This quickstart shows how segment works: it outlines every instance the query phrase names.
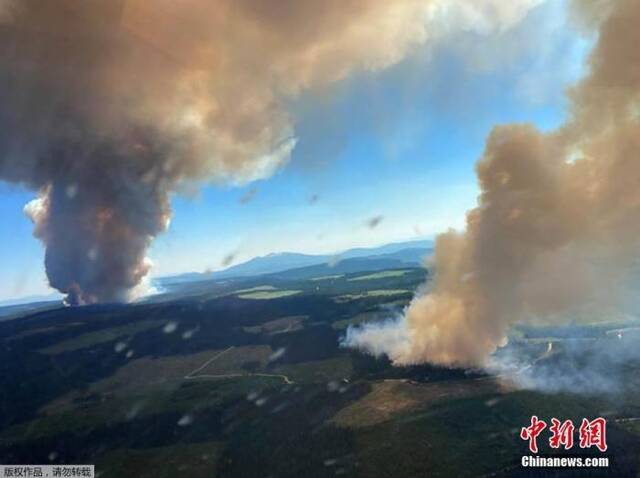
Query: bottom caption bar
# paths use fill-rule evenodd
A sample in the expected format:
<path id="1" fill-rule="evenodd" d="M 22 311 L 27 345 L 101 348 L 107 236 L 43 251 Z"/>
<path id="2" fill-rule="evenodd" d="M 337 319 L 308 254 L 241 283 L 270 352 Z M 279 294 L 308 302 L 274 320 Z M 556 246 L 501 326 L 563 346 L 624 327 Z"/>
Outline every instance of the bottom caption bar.
<path id="1" fill-rule="evenodd" d="M 70 477 L 95 478 L 95 472 L 94 465 L 0 465 L 0 478 L 18 478 L 32 478 L 36 477 L 43 478 Z"/>

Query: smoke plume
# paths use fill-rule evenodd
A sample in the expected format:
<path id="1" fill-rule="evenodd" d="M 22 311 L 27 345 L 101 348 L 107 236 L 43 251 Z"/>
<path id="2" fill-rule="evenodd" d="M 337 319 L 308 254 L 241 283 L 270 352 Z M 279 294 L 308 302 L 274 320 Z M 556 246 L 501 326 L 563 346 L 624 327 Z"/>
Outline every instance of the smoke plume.
<path id="1" fill-rule="evenodd" d="M 416 295 L 400 320 L 350 330 L 344 343 L 377 353 L 384 352 L 398 365 L 425 362 L 457 366 L 482 365 L 497 348 L 506 343 L 510 328 L 517 322 L 542 323 L 592 319 L 625 307 L 630 275 L 640 253 L 640 33 L 640 2 L 633 0 L 575 2 L 584 25 L 599 25 L 598 40 L 590 56 L 588 76 L 568 92 L 572 108 L 567 122 L 557 130 L 544 134 L 528 123 L 496 127 L 489 136 L 484 153 L 476 168 L 481 192 L 477 207 L 467 213 L 465 233 L 450 231 L 438 237 L 433 265 L 436 275 L 430 293 Z"/>
<path id="2" fill-rule="evenodd" d="M 35 233 L 46 245 L 46 272 L 52 286 L 67 294 L 69 303 L 127 300 L 151 267 L 144 257 L 151 240 L 166 229 L 171 215 L 169 194 L 187 182 L 220 181 L 239 183 L 265 177 L 287 161 L 295 144 L 294 127 L 285 105 L 302 92 L 341 80 L 355 70 L 379 70 L 400 61 L 412 47 L 429 42 L 434 18 L 457 10 L 464 13 L 464 29 L 475 23 L 480 29 L 515 22 L 541 0 L 519 0 L 504 8 L 499 0 L 466 1 L 420 0 L 276 0 L 0 0 L 0 178 L 39 191 L 39 198 L 25 208 L 35 224 Z"/>

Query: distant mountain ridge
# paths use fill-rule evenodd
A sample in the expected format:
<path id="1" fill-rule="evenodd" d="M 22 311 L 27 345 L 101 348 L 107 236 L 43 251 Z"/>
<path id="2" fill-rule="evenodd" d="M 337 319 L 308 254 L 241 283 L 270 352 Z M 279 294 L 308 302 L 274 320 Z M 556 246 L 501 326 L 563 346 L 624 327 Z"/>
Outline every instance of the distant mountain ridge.
<path id="1" fill-rule="evenodd" d="M 220 280 L 265 275 L 280 275 L 284 278 L 301 279 L 328 274 L 337 274 L 407 267 L 416 267 L 422 265 L 424 258 L 432 253 L 434 245 L 432 240 L 416 240 L 403 242 L 386 244 L 378 247 L 350 249 L 338 254 L 310 254 L 286 252 L 274 253 L 254 258 L 221 271 L 206 273 L 195 272 L 158 278 L 152 281 L 160 288 L 170 284 L 176 285 L 211 280 Z M 62 296 L 56 292 L 47 295 L 27 297 L 17 299 L 0 301 L 0 318 L 22 311 L 57 305 L 61 304 Z"/>
<path id="2" fill-rule="evenodd" d="M 62 294 L 58 292 L 52 292 L 48 294 L 35 295 L 22 297 L 12 299 L 0 300 L 0 308 L 19 307 L 23 305 L 39 303 L 61 302 L 63 298 Z"/>
<path id="3" fill-rule="evenodd" d="M 182 283 L 215 279 L 237 278 L 279 273 L 317 266 L 325 266 L 317 268 L 318 271 L 330 268 L 338 272 L 354 272 L 358 270 L 377 270 L 381 268 L 416 266 L 421 265 L 424 257 L 430 254 L 433 249 L 433 240 L 416 240 L 403 242 L 386 244 L 381 246 L 368 248 L 353 248 L 334 255 L 324 254 L 319 255 L 287 252 L 275 253 L 253 258 L 245 262 L 230 267 L 221 271 L 206 273 L 188 273 L 156 279 L 160 283 Z M 309 275 L 303 271 L 300 271 L 303 277 Z"/>
<path id="4" fill-rule="evenodd" d="M 391 254 L 384 255 L 352 258 L 341 260 L 336 263 L 326 263 L 291 269 L 266 275 L 268 277 L 276 277 L 280 279 L 291 280 L 302 280 L 317 277 L 338 275 L 362 272 L 374 272 L 392 269 L 399 269 L 419 266 L 421 262 L 415 261 L 404 261 L 399 259 L 393 258 Z"/>

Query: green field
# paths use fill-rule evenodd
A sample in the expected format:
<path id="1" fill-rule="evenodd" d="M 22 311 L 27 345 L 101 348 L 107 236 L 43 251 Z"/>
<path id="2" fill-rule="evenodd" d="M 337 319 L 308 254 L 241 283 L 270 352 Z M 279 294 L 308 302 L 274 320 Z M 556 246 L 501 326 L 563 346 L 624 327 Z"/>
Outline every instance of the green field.
<path id="1" fill-rule="evenodd" d="M 247 293 L 237 294 L 237 297 L 243 299 L 262 300 L 266 300 L 287 297 L 301 293 L 301 291 L 297 290 L 275 290 L 271 291 L 265 290 L 264 291 L 246 292 Z"/>
<path id="2" fill-rule="evenodd" d="M 159 328 L 166 324 L 161 322 L 144 320 L 143 321 L 130 323 L 126 325 L 111 328 L 105 331 L 93 332 L 82 334 L 69 340 L 63 341 L 49 347 L 42 349 L 41 352 L 47 354 L 55 354 L 83 349 L 98 344 L 110 342 L 116 339 L 126 338 L 135 335 L 136 333 L 155 328 Z"/>
<path id="3" fill-rule="evenodd" d="M 350 294 L 340 295 L 336 297 L 336 301 L 352 301 L 370 297 L 387 297 L 401 295 L 410 293 L 410 290 L 394 289 L 382 289 L 378 290 L 372 290 L 354 294 Z"/>
<path id="4" fill-rule="evenodd" d="M 247 293 L 263 291 L 272 291 L 277 289 L 272 285 L 259 285 L 253 287 L 236 290 L 234 293 L 236 294 Z"/>
<path id="5" fill-rule="evenodd" d="M 330 280 L 339 279 L 345 276 L 343 275 L 345 274 L 337 274 L 333 275 L 328 275 L 317 277 L 312 278 L 309 280 L 314 281 L 319 281 Z"/>
<path id="6" fill-rule="evenodd" d="M 361 276 L 354 277 L 349 279 L 351 281 L 356 281 L 373 280 L 384 279 L 403 276 L 409 272 L 408 270 L 390 270 L 388 271 L 383 271 L 365 275 Z"/>

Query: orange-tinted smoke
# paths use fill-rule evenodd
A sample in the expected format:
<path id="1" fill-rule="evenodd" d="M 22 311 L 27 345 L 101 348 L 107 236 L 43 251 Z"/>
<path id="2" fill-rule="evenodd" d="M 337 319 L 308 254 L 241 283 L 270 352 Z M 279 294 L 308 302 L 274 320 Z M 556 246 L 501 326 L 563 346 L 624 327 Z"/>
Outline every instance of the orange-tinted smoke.
<path id="1" fill-rule="evenodd" d="M 518 124 L 496 127 L 489 136 L 484 153 L 476 168 L 481 192 L 477 207 L 468 212 L 465 232 L 449 232 L 438 237 L 434 260 L 435 280 L 430 292 L 416 295 L 400 321 L 350 331 L 346 343 L 377 353 L 387 353 L 396 364 L 428 362 L 455 366 L 482 365 L 497 348 L 506 343 L 510 329 L 517 322 L 564 322 L 605 319 L 624 310 L 629 297 L 630 275 L 640 254 L 640 48 L 640 3 L 636 0 L 575 2 L 587 25 L 599 25 L 598 41 L 589 57 L 589 75 L 569 92 L 571 107 L 569 120 L 555 132 L 542 133 L 532 125 Z"/>
<path id="2" fill-rule="evenodd" d="M 40 199 L 27 208 L 36 224 L 36 234 L 46 245 L 46 267 L 50 284 L 69 295 L 69 303 L 126 300 L 150 268 L 144 257 L 151 240 L 168 226 L 170 193 L 186 182 L 220 181 L 239 183 L 265 177 L 287 162 L 296 143 L 294 125 L 286 107 L 290 100 L 307 91 L 341 80 L 354 71 L 376 71 L 402 60 L 413 47 L 427 43 L 434 33 L 446 31 L 458 20 L 466 30 L 478 22 L 478 29 L 515 22 L 540 0 L 382 0 L 0 0 L 0 180 L 15 182 L 39 191 Z M 450 14 L 444 27 L 432 29 L 439 16 Z"/>
<path id="3" fill-rule="evenodd" d="M 430 0 L 331 0 L 325 1 L 193 0 L 0 0 L 0 179 L 21 184 L 38 191 L 40 197 L 25 209 L 35 223 L 35 234 L 46 246 L 45 264 L 50 285 L 67 294 L 69 304 L 127 300 L 151 267 L 145 256 L 152 239 L 166 229 L 170 215 L 169 194 L 183 182 L 220 181 L 243 182 L 267 176 L 287 161 L 295 142 L 293 127 L 284 101 L 307 89 L 343 78 L 355 69 L 380 69 L 400 60 L 411 46 L 426 41 L 426 23 Z"/>

